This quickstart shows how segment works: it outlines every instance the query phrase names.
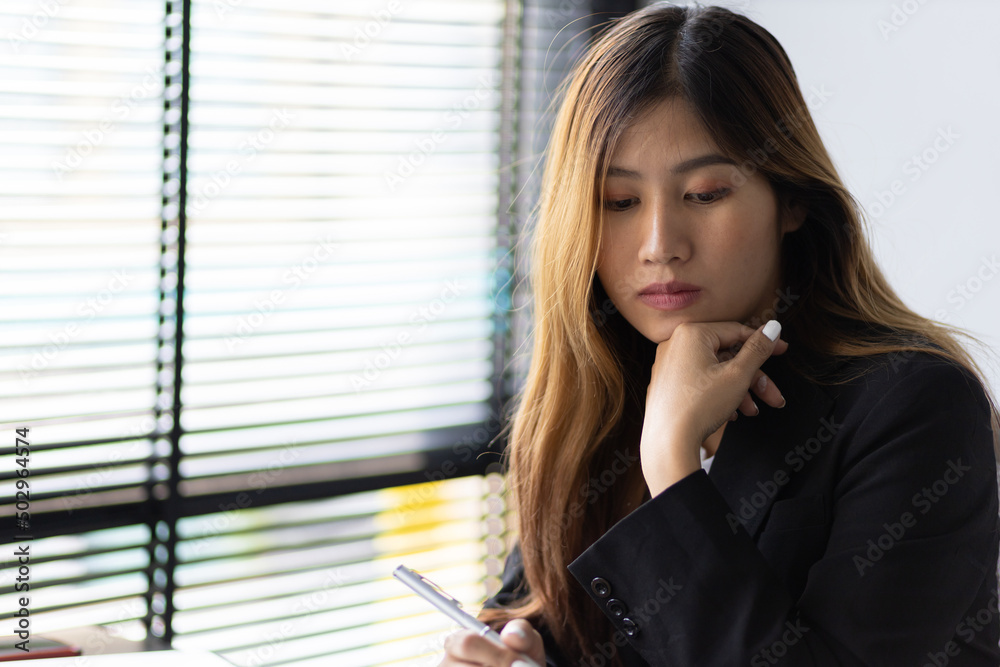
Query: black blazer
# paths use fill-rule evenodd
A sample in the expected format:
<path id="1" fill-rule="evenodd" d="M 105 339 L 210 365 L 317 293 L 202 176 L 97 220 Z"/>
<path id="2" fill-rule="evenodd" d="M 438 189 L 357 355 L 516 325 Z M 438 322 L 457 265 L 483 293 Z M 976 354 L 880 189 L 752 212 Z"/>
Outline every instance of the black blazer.
<path id="1" fill-rule="evenodd" d="M 836 370 L 851 372 L 863 364 L 866 376 L 840 386 L 816 385 L 791 371 L 783 355 L 770 358 L 762 367 L 786 396 L 787 406 L 778 410 L 759 402 L 761 414 L 728 423 L 710 470 L 693 472 L 623 518 L 568 566 L 570 572 L 617 629 L 613 642 L 595 639 L 592 649 L 602 656 L 620 655 L 626 665 L 679 666 L 945 665 L 952 667 L 1000 665 L 1000 613 L 997 606 L 998 520 L 997 473 L 988 404 L 982 391 L 963 369 L 926 353 L 894 353 L 840 363 Z M 524 593 L 522 559 L 516 547 L 507 559 L 501 590 L 485 606 L 507 605 Z M 543 627 L 549 666 L 569 665 Z"/>

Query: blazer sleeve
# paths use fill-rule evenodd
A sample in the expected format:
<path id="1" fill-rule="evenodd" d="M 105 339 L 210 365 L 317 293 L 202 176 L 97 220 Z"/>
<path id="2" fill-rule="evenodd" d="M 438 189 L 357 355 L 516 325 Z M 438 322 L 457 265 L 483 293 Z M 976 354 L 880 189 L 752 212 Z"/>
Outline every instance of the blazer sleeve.
<path id="1" fill-rule="evenodd" d="M 785 665 L 806 666 L 863 665 L 996 665 L 1000 622 L 995 589 L 989 602 L 981 598 L 987 580 L 996 583 L 998 532 L 997 478 L 988 408 L 982 391 L 955 365 L 925 364 L 902 377 L 857 419 L 841 446 L 828 543 L 822 557 L 811 566 L 802 596 L 794 600 L 741 524 L 727 522 L 730 507 L 703 469 L 683 478 L 621 520 L 569 565 L 570 572 L 649 665 Z M 965 613 L 977 605 L 977 595 L 985 609 L 971 623 Z"/>

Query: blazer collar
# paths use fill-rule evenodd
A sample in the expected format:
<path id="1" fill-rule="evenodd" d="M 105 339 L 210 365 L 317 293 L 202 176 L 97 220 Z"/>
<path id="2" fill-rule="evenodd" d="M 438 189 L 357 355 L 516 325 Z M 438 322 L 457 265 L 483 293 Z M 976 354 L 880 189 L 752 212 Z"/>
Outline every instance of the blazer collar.
<path id="1" fill-rule="evenodd" d="M 789 453 L 817 434 L 823 425 L 822 420 L 831 414 L 835 399 L 828 390 L 793 371 L 784 355 L 770 357 L 761 368 L 781 391 L 786 400 L 785 408 L 773 408 L 756 399 L 761 414 L 751 417 L 741 415 L 735 422 L 728 422 L 708 474 L 735 514 L 751 537 L 755 537 L 772 504 L 783 488 L 774 484 L 776 473 L 794 474 L 786 458 Z"/>

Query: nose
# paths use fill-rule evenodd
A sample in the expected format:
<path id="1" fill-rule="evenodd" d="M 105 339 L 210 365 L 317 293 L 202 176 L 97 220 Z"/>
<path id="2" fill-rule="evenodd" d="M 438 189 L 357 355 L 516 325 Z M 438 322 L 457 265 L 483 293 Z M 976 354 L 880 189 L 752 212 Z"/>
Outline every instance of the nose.
<path id="1" fill-rule="evenodd" d="M 641 239 L 639 247 L 639 261 L 664 264 L 675 260 L 684 261 L 691 256 L 692 241 L 688 224 L 684 212 L 660 199 L 648 206 L 637 221 L 640 228 Z"/>

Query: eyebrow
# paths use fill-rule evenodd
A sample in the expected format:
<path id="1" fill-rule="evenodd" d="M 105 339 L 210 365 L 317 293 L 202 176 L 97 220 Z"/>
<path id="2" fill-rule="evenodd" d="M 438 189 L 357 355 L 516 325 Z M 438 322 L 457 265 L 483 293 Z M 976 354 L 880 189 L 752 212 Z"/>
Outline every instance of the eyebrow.
<path id="1" fill-rule="evenodd" d="M 719 154 L 709 154 L 689 159 L 680 163 L 672 168 L 671 172 L 677 175 L 684 174 L 697 169 L 718 164 L 724 164 L 737 166 L 736 162 L 730 158 Z M 641 180 L 642 178 L 641 174 L 636 171 L 615 166 L 611 166 L 608 170 L 607 177 L 620 177 Z"/>

